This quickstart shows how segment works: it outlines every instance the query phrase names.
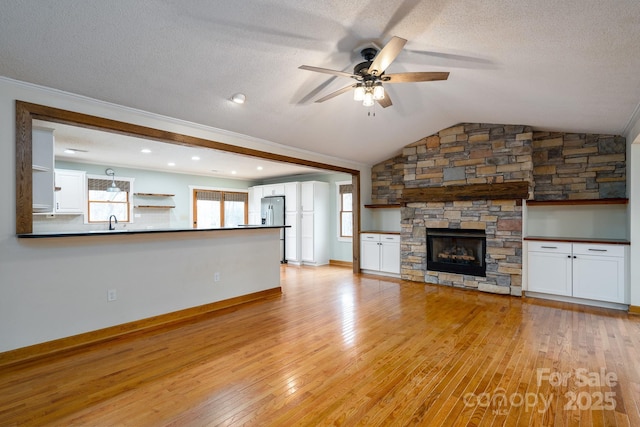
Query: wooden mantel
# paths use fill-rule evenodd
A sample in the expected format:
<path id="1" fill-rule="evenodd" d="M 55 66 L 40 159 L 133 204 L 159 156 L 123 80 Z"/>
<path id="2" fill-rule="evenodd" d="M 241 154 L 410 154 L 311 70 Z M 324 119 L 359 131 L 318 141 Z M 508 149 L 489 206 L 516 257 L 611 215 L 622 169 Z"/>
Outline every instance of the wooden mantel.
<path id="1" fill-rule="evenodd" d="M 527 199 L 529 196 L 529 183 L 525 181 L 513 182 L 486 184 L 479 184 L 457 185 L 434 187 L 410 188 L 404 188 L 402 195 L 402 203 L 427 202 L 442 202 L 459 201 L 482 200 L 509 200 L 514 199 L 518 200 Z"/>

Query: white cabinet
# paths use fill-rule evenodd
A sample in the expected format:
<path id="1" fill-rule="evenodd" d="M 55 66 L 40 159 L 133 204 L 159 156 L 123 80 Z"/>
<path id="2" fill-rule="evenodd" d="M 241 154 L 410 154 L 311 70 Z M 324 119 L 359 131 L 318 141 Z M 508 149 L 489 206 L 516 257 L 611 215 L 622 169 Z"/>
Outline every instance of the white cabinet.
<path id="1" fill-rule="evenodd" d="M 55 213 L 64 214 L 83 214 L 86 206 L 86 172 L 73 170 L 55 169 Z"/>
<path id="2" fill-rule="evenodd" d="M 53 129 L 33 127 L 32 132 L 32 182 L 33 212 L 42 212 L 51 213 L 54 209 L 54 147 L 55 143 L 54 138 Z"/>
<path id="3" fill-rule="evenodd" d="M 400 274 L 400 236 L 392 234 L 366 233 L 361 233 L 361 269 L 373 272 L 378 272 L 396 275 Z"/>
<path id="4" fill-rule="evenodd" d="M 248 211 L 248 223 L 252 225 L 260 225 L 262 220 L 260 211 L 261 207 L 261 199 L 263 196 L 263 186 L 255 186 L 248 189 L 248 204 L 249 202 Z"/>
<path id="5" fill-rule="evenodd" d="M 329 232 L 329 186 L 327 182 L 310 181 L 300 183 L 300 197 L 301 201 L 300 222 L 300 251 L 302 263 L 312 265 L 321 265 L 328 264 L 329 260 L 329 242 L 328 238 Z"/>
<path id="6" fill-rule="evenodd" d="M 625 247 L 613 245 L 579 244 L 573 244 L 573 296 L 588 299 L 622 303 L 626 303 L 625 286 Z"/>
<path id="7" fill-rule="evenodd" d="M 262 197 L 269 196 L 278 196 L 285 195 L 285 188 L 284 184 L 269 184 L 271 185 L 266 185 L 262 186 Z"/>
<path id="8" fill-rule="evenodd" d="M 285 207 L 285 225 L 291 226 L 285 229 L 286 252 L 285 256 L 288 262 L 299 263 L 301 258 L 300 253 L 299 233 L 300 227 L 300 214 L 298 204 L 300 188 L 300 183 L 296 182 L 284 183 Z"/>
<path id="9" fill-rule="evenodd" d="M 528 291 L 554 295 L 568 296 L 590 300 L 628 304 L 626 261 L 628 255 L 629 247 L 625 245 L 531 241 L 528 245 Z"/>
<path id="10" fill-rule="evenodd" d="M 329 184 L 324 182 L 311 181 L 309 182 L 292 182 L 249 187 L 249 223 L 254 224 L 261 224 L 260 210 L 262 197 L 276 195 L 285 195 L 285 225 L 291 226 L 285 229 L 285 256 L 288 262 L 312 265 L 323 265 L 329 263 Z"/>
<path id="11" fill-rule="evenodd" d="M 571 243 L 550 242 L 530 242 L 528 246 L 528 271 L 529 273 L 528 290 L 532 291 L 558 295 L 572 296 L 572 247 Z"/>

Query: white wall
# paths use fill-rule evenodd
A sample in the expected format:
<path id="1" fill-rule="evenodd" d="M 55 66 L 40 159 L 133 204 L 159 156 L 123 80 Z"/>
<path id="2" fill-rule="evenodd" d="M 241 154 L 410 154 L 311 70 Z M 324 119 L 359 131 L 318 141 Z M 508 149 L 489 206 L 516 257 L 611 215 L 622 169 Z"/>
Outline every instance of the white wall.
<path id="1" fill-rule="evenodd" d="M 15 235 L 15 104 L 16 99 L 257 149 L 362 170 L 364 188 L 370 193 L 369 167 L 299 151 L 275 144 L 60 92 L 0 78 L 0 189 L 5 202 L 0 205 L 0 352 L 173 311 L 279 286 L 278 251 L 272 245 L 279 241 L 266 230 L 250 237 L 243 230 L 223 232 L 219 231 L 156 235 L 117 235 L 39 239 L 18 239 Z M 107 304 L 106 291 L 111 288 L 118 289 L 118 300 Z M 219 269 L 222 281 L 214 285 L 211 274 Z M 247 259 L 251 259 L 252 268 L 247 268 Z M 257 266 L 255 257 L 262 259 Z"/>
<path id="2" fill-rule="evenodd" d="M 640 114 L 637 110 L 635 120 L 629 128 L 630 129 L 625 136 L 626 137 L 628 149 L 627 154 L 627 191 L 629 199 L 629 228 L 631 245 L 630 248 L 630 302 L 632 306 L 640 307 L 640 263 L 637 262 L 640 260 L 640 118 Z"/>
<path id="3" fill-rule="evenodd" d="M 628 184 L 629 199 L 630 237 L 631 244 L 630 249 L 630 291 L 631 305 L 636 307 L 640 306 L 640 263 L 637 261 L 640 260 L 640 141 L 637 141 L 631 145 L 631 154 L 630 158 L 631 166 L 631 172 Z"/>

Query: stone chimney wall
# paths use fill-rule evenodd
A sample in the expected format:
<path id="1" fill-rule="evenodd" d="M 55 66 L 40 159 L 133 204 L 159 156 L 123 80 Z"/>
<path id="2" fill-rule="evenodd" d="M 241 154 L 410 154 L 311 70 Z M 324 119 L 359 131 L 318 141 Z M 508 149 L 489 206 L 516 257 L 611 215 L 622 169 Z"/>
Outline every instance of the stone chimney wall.
<path id="1" fill-rule="evenodd" d="M 406 146 L 400 155 L 374 166 L 372 170 L 372 203 L 377 204 L 393 204 L 401 202 L 404 188 L 419 188 L 526 181 L 530 186 L 530 197 L 538 200 L 618 198 L 626 196 L 625 139 L 613 136 L 543 132 L 533 132 L 529 126 L 517 125 L 463 123 L 446 129 Z M 522 271 L 522 200 L 474 200 L 469 201 L 409 203 L 401 209 L 401 273 L 402 279 L 475 289 L 495 293 L 519 295 L 521 291 Z M 426 271 L 426 228 L 484 229 L 487 237 L 486 277 Z"/>

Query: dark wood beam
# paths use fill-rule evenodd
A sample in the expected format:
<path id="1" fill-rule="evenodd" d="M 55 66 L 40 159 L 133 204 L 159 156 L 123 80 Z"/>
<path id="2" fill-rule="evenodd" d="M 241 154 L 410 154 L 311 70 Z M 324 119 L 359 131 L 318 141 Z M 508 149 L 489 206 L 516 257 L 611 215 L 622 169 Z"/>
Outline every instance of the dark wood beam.
<path id="1" fill-rule="evenodd" d="M 527 199 L 529 194 L 529 183 L 525 181 L 513 182 L 487 184 L 480 184 L 458 185 L 435 187 L 411 188 L 404 188 L 402 195 L 402 203 L 425 202 L 440 202 L 459 201 L 482 200 L 498 200 Z"/>

